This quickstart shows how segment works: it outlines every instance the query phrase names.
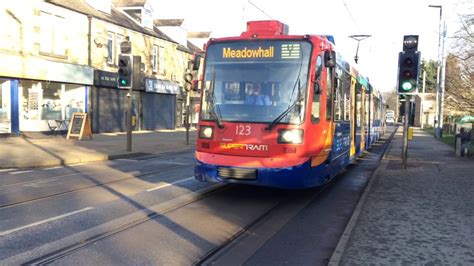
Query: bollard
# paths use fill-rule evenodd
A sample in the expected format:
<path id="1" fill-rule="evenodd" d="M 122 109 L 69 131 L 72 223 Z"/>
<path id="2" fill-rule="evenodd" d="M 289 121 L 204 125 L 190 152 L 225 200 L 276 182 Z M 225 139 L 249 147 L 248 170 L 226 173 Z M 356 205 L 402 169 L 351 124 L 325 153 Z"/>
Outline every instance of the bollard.
<path id="1" fill-rule="evenodd" d="M 457 135 L 455 137 L 455 152 L 456 156 L 460 157 L 462 154 L 462 145 L 461 136 Z"/>
<path id="2" fill-rule="evenodd" d="M 409 127 L 411 128 L 408 128 L 408 140 L 413 140 L 413 131 L 414 133 L 413 128 Z"/>

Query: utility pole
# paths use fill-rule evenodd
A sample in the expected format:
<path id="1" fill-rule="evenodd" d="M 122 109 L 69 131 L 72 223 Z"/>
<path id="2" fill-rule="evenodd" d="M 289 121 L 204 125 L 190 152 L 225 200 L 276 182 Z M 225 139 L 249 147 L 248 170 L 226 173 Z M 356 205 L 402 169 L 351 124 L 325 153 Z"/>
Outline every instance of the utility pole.
<path id="1" fill-rule="evenodd" d="M 438 64 L 437 71 L 436 94 L 436 104 L 437 102 L 436 111 L 436 115 L 435 130 L 434 134 L 436 138 L 441 138 L 442 136 L 442 90 L 441 85 L 442 79 L 441 74 L 442 76 L 442 70 L 444 49 L 441 48 L 442 24 L 442 5 L 429 5 L 429 7 L 434 8 L 439 8 L 439 22 L 438 29 L 439 27 L 438 46 Z M 444 37 L 443 42 L 444 44 Z M 443 87 L 444 89 L 444 84 Z"/>

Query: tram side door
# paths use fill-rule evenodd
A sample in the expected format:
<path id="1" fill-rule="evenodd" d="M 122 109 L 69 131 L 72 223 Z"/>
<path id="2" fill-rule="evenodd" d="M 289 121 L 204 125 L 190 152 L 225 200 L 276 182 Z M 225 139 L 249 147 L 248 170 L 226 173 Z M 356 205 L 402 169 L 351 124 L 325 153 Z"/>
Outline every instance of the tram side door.
<path id="1" fill-rule="evenodd" d="M 350 146 L 350 159 L 352 160 L 354 157 L 356 153 L 356 138 L 355 140 L 356 134 L 356 126 L 357 128 L 356 121 L 356 111 L 355 113 L 356 107 L 356 80 L 353 78 L 351 78 L 350 100 L 350 137 L 351 141 Z"/>

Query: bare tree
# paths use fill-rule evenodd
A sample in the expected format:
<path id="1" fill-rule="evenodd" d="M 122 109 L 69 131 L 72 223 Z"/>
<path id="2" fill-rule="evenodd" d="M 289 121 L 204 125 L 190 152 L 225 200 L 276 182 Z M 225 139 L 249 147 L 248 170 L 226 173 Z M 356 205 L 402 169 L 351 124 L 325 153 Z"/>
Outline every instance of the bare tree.
<path id="1" fill-rule="evenodd" d="M 446 63 L 446 81 L 446 99 L 445 103 L 447 108 L 455 111 L 459 111 L 468 114 L 474 114 L 474 31 L 474 15 L 466 15 L 461 17 L 461 27 L 455 34 L 454 38 L 455 40 L 454 51 L 448 55 Z"/>

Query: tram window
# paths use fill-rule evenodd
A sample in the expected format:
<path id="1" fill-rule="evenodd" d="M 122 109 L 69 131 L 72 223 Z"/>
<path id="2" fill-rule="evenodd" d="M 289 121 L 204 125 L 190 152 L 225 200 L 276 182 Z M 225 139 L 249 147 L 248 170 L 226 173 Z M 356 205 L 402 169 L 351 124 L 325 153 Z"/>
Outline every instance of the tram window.
<path id="1" fill-rule="evenodd" d="M 332 101 L 333 85 L 332 87 L 333 81 L 333 72 L 331 68 L 327 68 L 326 89 L 326 120 L 331 120 L 332 118 Z"/>
<path id="2" fill-rule="evenodd" d="M 322 80 L 321 79 L 322 67 L 322 60 L 321 56 L 318 56 L 317 60 L 316 65 L 315 80 L 318 81 Z"/>
<path id="3" fill-rule="evenodd" d="M 311 108 L 311 119 L 313 123 L 318 123 L 320 119 L 320 94 L 314 94 Z"/>
<path id="4" fill-rule="evenodd" d="M 351 82 L 351 78 L 349 74 L 345 73 L 344 73 L 342 85 L 343 95 L 343 104 L 344 104 L 343 108 L 344 112 L 344 117 L 342 118 L 346 121 L 349 121 L 350 119 L 350 94 Z"/>
<path id="5" fill-rule="evenodd" d="M 226 102 L 231 101 L 239 101 L 243 100 L 243 96 L 238 82 L 225 82 L 224 87 L 224 100 L 225 98 Z"/>
<path id="6" fill-rule="evenodd" d="M 342 107 L 343 99 L 343 94 L 342 89 L 343 85 L 341 80 L 339 78 L 337 84 L 339 85 L 335 87 L 334 104 L 334 119 L 335 121 L 339 121 L 343 119 L 343 105 Z"/>
<path id="7" fill-rule="evenodd" d="M 362 114 L 361 109 L 362 111 L 361 106 L 362 104 L 361 93 L 359 90 L 356 95 L 356 125 L 357 127 L 361 127 L 361 116 Z"/>
<path id="8" fill-rule="evenodd" d="M 321 97 L 319 92 L 314 92 L 312 101 L 311 110 L 311 119 L 312 123 L 318 123 L 320 120 L 320 107 L 321 107 L 320 103 L 320 99 Z M 318 56 L 316 64 L 315 81 L 313 82 L 318 83 L 320 87 L 322 68 L 322 60 L 321 56 Z"/>
<path id="9" fill-rule="evenodd" d="M 365 111 L 364 126 L 368 126 L 369 118 L 369 94 L 366 94 L 365 97 Z"/>

